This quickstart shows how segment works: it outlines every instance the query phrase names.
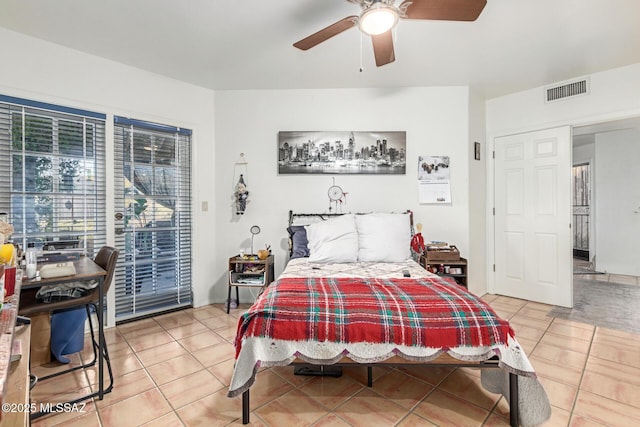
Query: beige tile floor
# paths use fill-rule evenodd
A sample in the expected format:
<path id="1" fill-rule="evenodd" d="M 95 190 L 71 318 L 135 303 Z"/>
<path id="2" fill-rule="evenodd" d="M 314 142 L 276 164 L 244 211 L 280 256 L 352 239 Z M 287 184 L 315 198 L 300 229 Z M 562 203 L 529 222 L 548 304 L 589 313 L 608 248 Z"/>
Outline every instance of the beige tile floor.
<path id="1" fill-rule="evenodd" d="M 240 424 L 241 398 L 228 399 L 226 395 L 233 365 L 234 349 L 232 343 L 238 318 L 245 306 L 227 315 L 220 304 L 163 315 L 126 324 L 107 330 L 107 340 L 116 376 L 115 389 L 101 401 L 91 402 L 80 412 L 63 412 L 33 421 L 33 426 L 219 426 Z M 416 368 L 374 369 L 374 386 L 367 388 L 364 368 L 345 368 L 342 378 L 294 377 L 291 367 L 261 370 L 251 391 L 251 423 L 255 426 L 461 426 L 508 426 L 508 408 L 503 398 L 485 391 L 479 386 L 479 371 L 467 369 L 420 369 Z M 551 306 L 488 294 L 485 298 L 500 315 L 510 320 L 549 395 L 553 411 L 547 426 L 640 426 L 640 336 L 546 316 Z M 96 369 L 39 383 L 32 392 L 33 402 L 55 402 L 95 386 Z M 35 374 L 51 371 L 52 367 L 35 367 Z"/>

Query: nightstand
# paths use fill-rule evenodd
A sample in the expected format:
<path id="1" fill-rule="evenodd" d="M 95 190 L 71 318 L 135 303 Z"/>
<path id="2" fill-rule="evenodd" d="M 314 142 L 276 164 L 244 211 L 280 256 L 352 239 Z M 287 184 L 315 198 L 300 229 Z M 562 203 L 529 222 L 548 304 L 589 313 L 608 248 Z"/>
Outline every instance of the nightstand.
<path id="1" fill-rule="evenodd" d="M 236 299 L 239 305 L 239 287 L 262 288 L 269 285 L 274 279 L 274 256 L 270 255 L 264 260 L 258 259 L 257 255 L 247 255 L 243 256 L 237 255 L 230 258 L 228 262 L 228 272 L 229 270 L 228 283 L 227 314 L 230 308 L 232 286 L 236 288 Z"/>
<path id="2" fill-rule="evenodd" d="M 438 268 L 442 265 L 445 270 L 448 268 L 449 272 L 438 272 L 437 274 L 444 277 L 451 277 L 461 286 L 467 287 L 467 260 L 461 256 L 459 260 L 452 261 L 442 260 L 429 260 L 424 256 L 420 256 L 420 265 L 431 272 L 433 267 Z"/>

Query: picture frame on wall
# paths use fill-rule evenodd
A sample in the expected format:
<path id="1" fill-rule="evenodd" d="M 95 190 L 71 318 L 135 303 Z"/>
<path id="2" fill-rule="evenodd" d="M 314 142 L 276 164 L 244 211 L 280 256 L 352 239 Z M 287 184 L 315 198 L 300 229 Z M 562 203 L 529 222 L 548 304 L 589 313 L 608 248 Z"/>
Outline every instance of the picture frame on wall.
<path id="1" fill-rule="evenodd" d="M 406 174 L 406 131 L 279 131 L 278 136 L 278 174 L 375 174 L 386 175 Z"/>
<path id="2" fill-rule="evenodd" d="M 479 142 L 474 142 L 474 159 L 476 160 L 480 160 L 481 158 L 481 146 Z"/>

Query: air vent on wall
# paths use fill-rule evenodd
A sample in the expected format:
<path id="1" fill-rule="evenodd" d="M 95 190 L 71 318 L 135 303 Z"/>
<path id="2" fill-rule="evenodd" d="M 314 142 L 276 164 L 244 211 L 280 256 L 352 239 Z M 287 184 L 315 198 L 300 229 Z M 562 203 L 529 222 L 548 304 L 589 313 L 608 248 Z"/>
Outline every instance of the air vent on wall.
<path id="1" fill-rule="evenodd" d="M 588 94 L 589 88 L 587 79 L 583 79 L 574 81 L 551 87 L 547 87 L 545 90 L 546 95 L 545 102 L 552 102 L 571 97 L 575 96 Z"/>

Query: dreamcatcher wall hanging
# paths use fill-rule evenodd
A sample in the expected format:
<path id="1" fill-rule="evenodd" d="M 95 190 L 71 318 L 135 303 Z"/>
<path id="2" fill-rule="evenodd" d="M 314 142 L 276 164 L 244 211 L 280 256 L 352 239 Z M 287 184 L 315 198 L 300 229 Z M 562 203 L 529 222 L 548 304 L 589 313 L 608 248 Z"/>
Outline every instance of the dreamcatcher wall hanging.
<path id="1" fill-rule="evenodd" d="M 343 205 L 346 205 L 346 199 L 347 193 L 343 191 L 341 187 L 335 184 L 335 178 L 331 178 L 333 179 L 333 185 L 329 187 L 328 191 L 329 203 L 329 212 L 331 213 L 334 207 L 336 212 L 342 212 Z"/>
<path id="2" fill-rule="evenodd" d="M 244 215 L 248 201 L 249 192 L 247 188 L 247 180 L 246 176 L 248 167 L 248 163 L 244 157 L 244 153 L 240 153 L 240 158 L 234 165 L 234 183 L 237 177 L 237 182 L 234 187 L 235 211 L 237 215 Z"/>

